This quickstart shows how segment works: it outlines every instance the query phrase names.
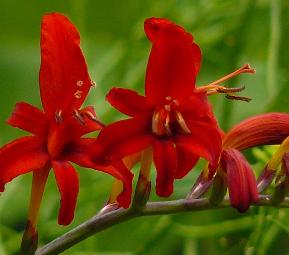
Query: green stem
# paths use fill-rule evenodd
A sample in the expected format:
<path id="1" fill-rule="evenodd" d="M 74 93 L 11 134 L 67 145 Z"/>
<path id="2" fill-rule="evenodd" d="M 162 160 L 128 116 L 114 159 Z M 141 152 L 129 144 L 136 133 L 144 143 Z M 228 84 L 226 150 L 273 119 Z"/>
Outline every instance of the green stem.
<path id="1" fill-rule="evenodd" d="M 68 232 L 47 244 L 43 247 L 37 250 L 36 255 L 47 255 L 58 254 L 64 251 L 83 240 L 95 234 L 112 226 L 129 220 L 137 217 L 153 215 L 173 214 L 178 213 L 189 212 L 213 209 L 230 207 L 229 197 L 227 197 L 217 206 L 211 205 L 209 200 L 206 198 L 186 200 L 188 199 L 183 199 L 171 201 L 159 202 L 153 202 L 147 203 L 145 207 L 140 210 L 126 209 L 118 209 L 99 216 L 97 215 Z M 271 197 L 266 195 L 260 195 L 259 200 L 253 206 L 263 206 L 272 207 L 274 206 L 271 201 Z M 289 197 L 286 197 L 283 202 L 279 204 L 278 208 L 289 208 Z"/>

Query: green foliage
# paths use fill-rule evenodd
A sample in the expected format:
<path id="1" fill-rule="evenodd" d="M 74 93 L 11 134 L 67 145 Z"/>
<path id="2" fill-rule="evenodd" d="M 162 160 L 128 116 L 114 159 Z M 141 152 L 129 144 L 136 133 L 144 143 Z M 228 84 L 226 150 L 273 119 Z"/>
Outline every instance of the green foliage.
<path id="1" fill-rule="evenodd" d="M 40 17 L 45 13 L 56 11 L 65 13 L 76 25 L 80 31 L 82 39 L 82 47 L 86 56 L 91 75 L 98 85 L 90 94 L 87 103 L 95 106 L 99 116 L 107 123 L 123 117 L 106 103 L 104 96 L 113 86 L 119 86 L 133 88 L 143 93 L 144 76 L 150 45 L 143 32 L 143 20 L 147 17 L 156 16 L 169 18 L 182 25 L 194 35 L 196 42 L 202 47 L 203 59 L 201 72 L 198 78 L 198 85 L 205 84 L 239 67 L 244 63 L 249 63 L 258 70 L 255 76 L 244 75 L 225 85 L 235 86 L 246 85 L 245 95 L 254 98 L 250 103 L 225 100 L 221 95 L 210 97 L 221 127 L 227 130 L 235 123 L 251 115 L 271 111 L 289 111 L 288 103 L 289 87 L 289 53 L 288 49 L 289 31 L 288 21 L 289 15 L 289 5 L 287 0 L 180 0 L 154 1 L 150 0 L 98 1 L 91 0 L 43 1 L 29 0 L 25 1 L 1 0 L 0 32 L 0 91 L 1 103 L 0 126 L 1 133 L 0 138 L 1 145 L 19 136 L 21 132 L 4 124 L 17 101 L 26 101 L 39 106 L 38 73 L 40 63 L 39 48 Z M 288 241 L 288 210 L 261 208 L 253 208 L 243 216 L 232 209 L 223 209 L 168 216 L 158 216 L 137 219 L 118 225 L 80 243 L 64 253 L 72 255 L 117 254 L 121 255 L 136 254 L 181 254 L 188 255 L 273 254 L 276 249 L 284 254 L 289 254 Z M 40 245 L 48 242 L 92 216 L 102 207 L 108 197 L 112 182 L 112 177 L 94 171 L 79 169 L 81 186 L 74 222 L 68 227 L 57 226 L 57 214 L 59 206 L 59 195 L 52 172 L 44 195 L 39 224 Z M 30 174 L 18 178 L 8 185 L 5 192 L 0 196 L 0 255 L 18 254 L 21 236 L 25 228 L 31 182 Z M 189 191 L 201 168 L 197 167 L 190 175 L 176 183 L 176 190 L 172 198 L 182 198 Z M 274 149 L 260 149 L 247 153 L 257 172 L 260 171 Z M 158 199 L 153 195 L 152 200 Z"/>

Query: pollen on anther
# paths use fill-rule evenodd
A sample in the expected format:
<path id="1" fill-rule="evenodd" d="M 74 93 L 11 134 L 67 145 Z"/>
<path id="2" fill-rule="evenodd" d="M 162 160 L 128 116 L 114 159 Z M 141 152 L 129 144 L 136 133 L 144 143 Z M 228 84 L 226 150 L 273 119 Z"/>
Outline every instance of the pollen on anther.
<path id="1" fill-rule="evenodd" d="M 83 92 L 83 91 L 78 90 L 74 93 L 74 97 L 78 99 L 80 99 Z"/>
<path id="2" fill-rule="evenodd" d="M 172 99 L 172 97 L 171 96 L 167 96 L 165 99 L 168 101 L 171 101 Z"/>
<path id="3" fill-rule="evenodd" d="M 83 85 L 83 81 L 82 80 L 78 80 L 76 84 L 78 87 L 82 87 Z"/>
<path id="4" fill-rule="evenodd" d="M 57 110 L 55 113 L 55 117 L 56 123 L 61 123 L 62 121 L 62 110 Z"/>
<path id="5" fill-rule="evenodd" d="M 90 82 L 90 83 L 92 87 L 96 87 L 96 81 L 95 83 L 92 79 Z"/>

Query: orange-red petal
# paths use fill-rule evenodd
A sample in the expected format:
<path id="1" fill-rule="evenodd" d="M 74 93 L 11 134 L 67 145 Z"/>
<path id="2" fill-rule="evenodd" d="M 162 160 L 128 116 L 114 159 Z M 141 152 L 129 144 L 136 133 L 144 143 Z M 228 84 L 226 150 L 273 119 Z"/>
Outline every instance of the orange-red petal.
<path id="1" fill-rule="evenodd" d="M 171 195 L 173 191 L 174 184 L 174 180 L 177 167 L 177 158 L 175 149 L 173 143 L 169 141 L 163 140 L 158 140 L 156 139 L 153 145 L 153 160 L 156 167 L 157 174 L 156 183 L 156 191 L 157 195 L 163 197 L 167 197 Z"/>
<path id="2" fill-rule="evenodd" d="M 58 223 L 61 225 L 66 225 L 70 224 L 74 217 L 74 213 L 76 205 L 79 188 L 79 183 L 78 174 L 69 162 L 63 161 L 57 161 L 53 160 L 52 165 L 54 172 L 57 184 L 61 197 L 61 203 L 58 216 Z"/>
<path id="3" fill-rule="evenodd" d="M 38 137 L 34 136 L 30 136 L 24 137 L 13 141 L 7 144 L 0 149 L 0 191 L 3 193 L 5 184 L 9 182 L 13 179 L 18 176 L 34 170 L 42 169 L 47 163 L 49 159 L 49 156 L 45 150 L 45 147 L 43 143 Z"/>
<path id="4" fill-rule="evenodd" d="M 122 120 L 111 124 L 103 128 L 100 133 L 95 143 L 92 148 L 91 159 L 97 163 L 101 163 L 102 164 L 106 162 L 110 163 L 111 158 L 120 159 L 124 157 L 142 150 L 149 146 L 153 141 L 153 137 L 150 133 L 150 122 L 144 119 L 131 118 L 133 119 Z"/>
<path id="5" fill-rule="evenodd" d="M 54 117 L 55 112 L 61 110 L 63 115 L 71 114 L 74 109 L 79 109 L 87 95 L 88 91 L 91 86 L 91 81 L 87 70 L 87 66 L 84 57 L 80 48 L 80 37 L 78 32 L 74 26 L 64 15 L 53 13 L 44 16 L 42 21 L 41 34 L 41 64 L 39 81 L 40 79 L 40 90 L 42 102 L 45 111 L 50 117 Z"/>
<path id="6" fill-rule="evenodd" d="M 90 160 L 88 153 L 95 139 L 87 138 L 83 138 L 73 142 L 70 147 L 70 151 L 67 153 L 66 158 L 67 160 L 71 161 L 80 166 L 93 169 L 112 175 L 123 183 L 123 191 L 119 195 L 117 199 L 119 205 L 125 208 L 129 207 L 131 201 L 132 187 L 132 183 L 133 175 L 124 164 L 120 160 L 111 163 L 114 165 L 103 166 L 105 165 L 99 165 Z"/>
<path id="7" fill-rule="evenodd" d="M 283 113 L 269 113 L 265 114 L 261 114 L 247 119 L 241 122 L 235 126 L 224 136 L 223 145 L 224 148 L 234 148 L 240 150 L 247 149 L 256 146 L 265 145 L 280 144 L 285 138 L 289 136 L 289 114 Z"/>
<path id="8" fill-rule="evenodd" d="M 177 99 L 182 99 L 188 97 L 188 95 L 192 94 L 195 87 L 195 80 L 197 72 L 196 65 L 195 48 L 191 47 L 192 42 L 188 40 L 187 35 L 183 29 L 173 24 L 168 24 L 161 29 L 157 34 L 152 47 L 147 68 L 146 77 L 146 83 L 145 87 L 146 95 L 150 102 L 158 103 L 167 96 Z"/>
<path id="9" fill-rule="evenodd" d="M 181 146 L 192 153 L 208 160 L 213 167 L 217 165 L 221 149 L 221 135 L 218 129 L 212 125 L 204 122 L 198 121 L 188 121 L 187 123 L 191 132 L 190 134 L 177 136 L 175 139 L 176 144 Z"/>
<path id="10" fill-rule="evenodd" d="M 29 132 L 36 135 L 45 135 L 47 132 L 48 125 L 47 120 L 44 113 L 39 109 L 27 103 L 23 102 L 18 102 L 15 106 L 13 113 L 7 121 L 8 124 L 14 127 L 16 127 Z"/>
<path id="11" fill-rule="evenodd" d="M 144 29 L 147 36 L 150 41 L 154 42 L 156 39 L 158 35 L 159 31 L 161 31 L 164 27 L 168 25 L 172 25 L 179 29 L 186 37 L 186 38 L 191 45 L 194 54 L 193 54 L 195 70 L 195 75 L 198 73 L 200 68 L 202 55 L 201 56 L 201 51 L 199 47 L 196 43 L 193 43 L 193 37 L 190 33 L 186 32 L 183 28 L 175 24 L 169 20 L 168 19 L 151 17 L 145 20 L 144 25 Z"/>
<path id="12" fill-rule="evenodd" d="M 132 117 L 140 115 L 147 114 L 151 107 L 149 105 L 145 97 L 140 95 L 136 92 L 132 90 L 119 88 L 112 88 L 108 94 L 107 94 L 106 98 L 110 103 L 110 104 L 121 112 Z"/>
<path id="13" fill-rule="evenodd" d="M 173 24 L 172 22 L 167 19 L 163 18 L 157 18 L 153 17 L 145 20 L 144 25 L 144 29 L 147 36 L 149 40 L 153 42 L 155 40 L 156 36 L 161 29 L 165 27 L 165 26 L 169 24 Z"/>
<path id="14" fill-rule="evenodd" d="M 223 170 L 227 173 L 227 183 L 229 191 L 230 201 L 233 207 L 237 209 L 240 212 L 245 212 L 249 208 L 250 204 L 256 202 L 258 199 L 258 194 L 256 180 L 252 169 L 247 161 L 243 155 L 238 150 L 234 149 L 228 149 L 223 152 L 221 158 L 221 166 Z"/>
<path id="15" fill-rule="evenodd" d="M 177 162 L 177 167 L 176 171 L 175 176 L 176 179 L 180 179 L 187 175 L 190 171 L 195 166 L 199 159 L 199 158 L 200 157 L 193 153 L 185 147 L 182 146 L 178 144 L 177 146 L 176 144 Z"/>

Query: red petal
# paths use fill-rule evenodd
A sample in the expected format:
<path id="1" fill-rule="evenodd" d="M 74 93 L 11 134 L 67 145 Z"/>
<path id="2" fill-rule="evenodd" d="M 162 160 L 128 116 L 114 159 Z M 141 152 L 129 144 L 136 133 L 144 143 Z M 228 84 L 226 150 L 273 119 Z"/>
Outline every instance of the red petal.
<path id="1" fill-rule="evenodd" d="M 127 208 L 129 207 L 131 201 L 132 187 L 132 183 L 133 175 L 124 164 L 120 161 L 116 161 L 113 166 L 106 166 L 98 165 L 91 161 L 87 153 L 90 149 L 95 139 L 85 138 L 74 141 L 73 145 L 71 145 L 71 151 L 67 154 L 66 159 L 75 163 L 80 166 L 97 170 L 107 173 L 113 176 L 123 182 L 123 189 L 122 193 L 118 196 L 117 200 L 122 207 Z"/>
<path id="2" fill-rule="evenodd" d="M 107 94 L 106 98 L 110 103 L 111 105 L 123 113 L 127 115 L 132 116 L 142 115 L 147 113 L 150 107 L 147 102 L 146 98 L 140 95 L 134 91 L 128 89 L 116 88 L 112 88 L 108 94 Z"/>
<path id="3" fill-rule="evenodd" d="M 289 134 L 289 114 L 283 113 L 269 113 L 267 114 L 263 114 L 252 117 L 245 120 L 235 126 L 225 135 L 223 143 L 223 148 L 234 148 L 240 150 L 242 150 L 257 146 L 264 145 L 280 144 Z"/>
<path id="4" fill-rule="evenodd" d="M 48 163 L 49 157 L 45 150 L 45 147 L 41 140 L 34 136 L 28 136 L 15 140 L 12 142 L 7 144 L 0 149 L 0 191 L 3 192 L 4 190 L 4 185 L 9 182 L 13 179 L 18 176 L 34 170 L 41 169 Z"/>
<path id="5" fill-rule="evenodd" d="M 258 194 L 256 181 L 254 176 L 253 171 L 247 161 L 242 154 L 238 151 L 234 149 L 228 149 L 222 152 L 221 163 L 222 168 L 227 172 L 227 180 L 229 192 L 230 199 L 232 206 L 236 208 L 240 212 L 245 212 L 249 208 L 250 204 L 258 200 Z"/>
<path id="6" fill-rule="evenodd" d="M 70 163 L 68 162 L 54 161 L 53 159 L 52 164 L 55 176 L 59 191 L 61 195 L 61 204 L 58 216 L 58 223 L 61 225 L 66 225 L 70 224 L 74 217 L 74 213 L 76 205 L 79 188 L 79 182 L 77 173 Z"/>
<path id="7" fill-rule="evenodd" d="M 8 124 L 14 127 L 16 127 L 29 132 L 33 134 L 40 135 L 45 135 L 47 132 L 47 120 L 43 112 L 37 108 L 27 103 L 23 102 L 20 102 L 15 105 L 15 109 L 10 117 L 7 121 Z"/>
<path id="8" fill-rule="evenodd" d="M 218 129 L 212 125 L 199 121 L 188 121 L 187 123 L 190 129 L 191 133 L 187 135 L 184 135 L 176 137 L 176 144 L 182 146 L 192 153 L 205 158 L 210 162 L 212 166 L 217 165 L 221 149 L 221 135 Z"/>
<path id="9" fill-rule="evenodd" d="M 151 127 L 151 123 L 146 120 L 134 118 L 120 121 L 111 124 L 102 129 L 93 147 L 91 155 L 92 159 L 93 160 L 99 163 L 103 163 L 106 161 L 110 161 L 111 157 L 119 159 L 142 150 L 150 145 L 153 141 L 153 137 L 150 133 Z"/>
<path id="10" fill-rule="evenodd" d="M 195 87 L 195 80 L 200 64 L 200 58 L 201 54 L 197 46 L 192 46 L 192 41 L 188 40 L 188 35 L 183 29 L 173 24 L 169 24 L 165 26 L 158 32 L 153 44 L 147 68 L 146 81 L 146 94 L 151 102 L 158 102 L 168 96 L 178 99 L 186 98 L 192 93 Z"/>
<path id="11" fill-rule="evenodd" d="M 177 168 L 175 176 L 176 179 L 180 179 L 187 175 L 191 169 L 195 166 L 199 159 L 199 157 L 184 147 L 180 146 L 181 145 L 176 145 L 177 161 Z"/>
<path id="12" fill-rule="evenodd" d="M 208 119 L 209 122 L 213 122 L 211 121 L 212 117 L 214 119 L 212 111 L 211 106 L 208 101 L 208 98 L 205 93 L 193 93 L 185 100 L 180 104 L 179 109 L 183 116 L 186 120 Z M 214 124 L 217 121 L 213 121 Z"/>
<path id="13" fill-rule="evenodd" d="M 44 16 L 42 21 L 41 36 L 41 56 L 40 81 L 40 89 L 43 107 L 49 116 L 54 117 L 55 112 L 61 109 L 64 116 L 66 113 L 70 114 L 75 109 L 79 109 L 88 93 L 91 83 L 84 57 L 80 48 L 80 40 L 79 33 L 71 22 L 64 16 L 60 14 L 53 13 Z"/>
<path id="14" fill-rule="evenodd" d="M 163 140 L 155 140 L 153 148 L 153 157 L 154 163 L 156 167 L 157 172 L 156 187 L 156 191 L 157 195 L 162 197 L 166 197 L 170 196 L 173 191 L 174 179 L 176 173 L 177 163 L 177 158 L 175 149 L 173 143 Z"/>
<path id="15" fill-rule="evenodd" d="M 162 18 L 157 18 L 153 17 L 145 20 L 144 25 L 144 29 L 147 36 L 150 41 L 154 41 L 155 38 L 158 32 L 167 25 L 169 24 L 173 24 L 172 22 L 166 19 Z"/>

